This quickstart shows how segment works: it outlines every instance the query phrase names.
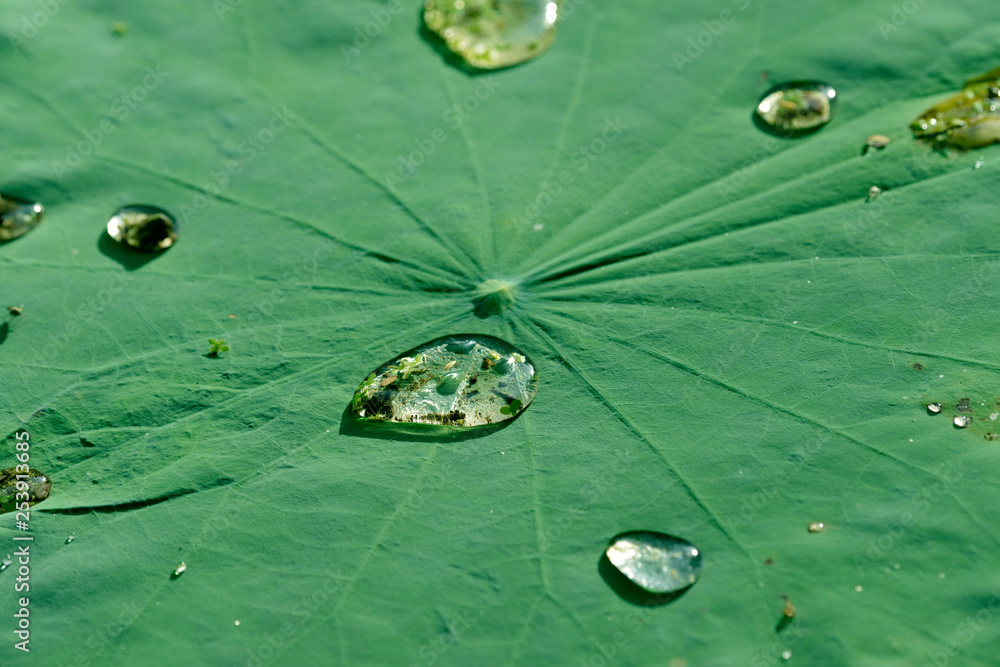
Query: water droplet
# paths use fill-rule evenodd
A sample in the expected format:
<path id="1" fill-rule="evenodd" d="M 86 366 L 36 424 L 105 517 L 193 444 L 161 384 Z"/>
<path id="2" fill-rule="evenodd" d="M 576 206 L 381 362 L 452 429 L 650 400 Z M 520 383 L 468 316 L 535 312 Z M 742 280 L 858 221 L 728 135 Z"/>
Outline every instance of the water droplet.
<path id="1" fill-rule="evenodd" d="M 174 570 L 171 575 L 171 578 L 176 578 L 182 575 L 186 571 L 187 567 L 186 562 L 181 562 Z"/>
<path id="2" fill-rule="evenodd" d="M 512 66 L 536 57 L 549 48 L 555 39 L 560 0 L 426 0 L 424 18 L 427 28 L 437 34 L 453 52 L 474 68 L 494 69 Z"/>
<path id="3" fill-rule="evenodd" d="M 758 104 L 756 111 L 757 118 L 764 124 L 765 128 L 780 135 L 789 137 L 800 136 L 819 129 L 830 121 L 836 94 L 835 89 L 828 84 L 815 81 L 796 81 L 771 89 Z"/>
<path id="4" fill-rule="evenodd" d="M 878 186 L 871 186 L 868 192 L 867 199 L 868 202 L 872 202 L 882 193 L 882 189 Z"/>
<path id="5" fill-rule="evenodd" d="M 782 659 L 786 661 L 790 659 L 792 656 L 792 652 L 789 650 L 784 650 L 781 655 Z"/>
<path id="6" fill-rule="evenodd" d="M 28 470 L 28 479 L 18 480 L 16 468 L 0 469 L 0 513 L 14 511 L 16 504 L 16 494 L 22 491 L 17 488 L 18 481 L 27 484 L 28 501 L 29 505 L 41 502 L 48 498 L 51 488 L 51 479 L 37 470 L 32 468 Z"/>
<path id="7" fill-rule="evenodd" d="M 946 574 L 943 572 L 939 572 L 938 576 L 942 579 L 946 578 Z"/>
<path id="8" fill-rule="evenodd" d="M 72 533 L 66 540 L 65 544 L 69 544 L 74 541 L 75 537 L 75 533 Z"/>
<path id="9" fill-rule="evenodd" d="M 937 145 L 965 149 L 978 148 L 1000 141 L 1000 67 L 983 75 L 969 80 L 963 90 L 931 107 L 913 122 L 910 127 L 916 138 L 933 142 Z"/>
<path id="10" fill-rule="evenodd" d="M 927 409 L 930 414 L 938 414 L 942 412 L 942 406 L 939 402 L 926 405 Z"/>
<path id="11" fill-rule="evenodd" d="M 700 551 L 689 542 L 661 533 L 642 531 L 633 531 L 616 536 L 606 551 L 607 559 L 631 581 L 648 592 L 660 594 L 679 591 L 693 585 L 700 576 L 702 568 L 702 557 Z"/>
<path id="12" fill-rule="evenodd" d="M 984 436 L 986 440 L 994 441 L 1000 439 L 1000 435 L 995 432 L 989 432 Z"/>
<path id="13" fill-rule="evenodd" d="M 144 252 L 158 252 L 170 248 L 178 239 L 179 226 L 171 215 L 158 207 L 139 205 L 132 205 L 118 209 L 108 223 L 107 231 L 112 238 L 136 250 Z"/>
<path id="14" fill-rule="evenodd" d="M 808 532 L 813 533 L 818 533 L 825 532 L 826 528 L 825 524 L 821 522 L 814 522 L 809 524 L 807 528 Z"/>
<path id="15" fill-rule="evenodd" d="M 970 398 L 962 398 L 956 405 L 956 410 L 963 412 L 970 412 L 973 410 L 970 406 Z"/>
<path id="16" fill-rule="evenodd" d="M 456 335 L 433 340 L 406 352 L 381 366 L 369 375 L 356 391 L 351 404 L 351 412 L 361 419 L 400 423 L 432 424 L 468 427 L 483 426 L 503 422 L 515 417 L 529 405 L 537 390 L 537 377 L 533 363 L 512 345 L 494 337 L 481 335 Z"/>
<path id="17" fill-rule="evenodd" d="M 954 417 L 953 422 L 955 427 L 964 429 L 970 425 L 972 421 L 971 417 L 964 415 L 961 415 Z"/>
<path id="18" fill-rule="evenodd" d="M 240 620 L 235 620 L 234 622 L 235 626 L 239 626 L 240 624 Z"/>
<path id="19" fill-rule="evenodd" d="M 974 164 L 974 169 L 978 170 L 979 169 L 985 164 L 985 160 L 983 158 L 979 158 Z"/>
<path id="20" fill-rule="evenodd" d="M 858 585 L 854 587 L 855 592 L 862 592 L 863 590 L 863 586 L 859 585 Z"/>
<path id="21" fill-rule="evenodd" d="M 5 195 L 0 195 L 0 243 L 16 239 L 34 229 L 42 220 L 44 213 L 44 207 L 40 204 Z"/>
<path id="22" fill-rule="evenodd" d="M 7 555 L 0 563 L 0 573 L 6 569 L 11 565 L 12 561 L 11 555 L 7 553 Z"/>
<path id="23" fill-rule="evenodd" d="M 891 139 L 884 135 L 875 134 L 868 137 L 866 141 L 866 152 L 875 151 L 883 149 L 891 143 Z"/>

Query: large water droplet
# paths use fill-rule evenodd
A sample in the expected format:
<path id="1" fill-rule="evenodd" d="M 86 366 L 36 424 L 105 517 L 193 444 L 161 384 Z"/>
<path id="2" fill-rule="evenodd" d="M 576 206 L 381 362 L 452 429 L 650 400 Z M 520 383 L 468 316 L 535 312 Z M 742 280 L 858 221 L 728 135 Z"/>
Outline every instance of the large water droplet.
<path id="1" fill-rule="evenodd" d="M 515 347 L 497 338 L 481 335 L 456 335 L 433 340 L 406 352 L 373 371 L 357 389 L 351 403 L 351 412 L 361 419 L 388 422 L 473 427 L 500 423 L 514 418 L 528 406 L 537 391 L 537 377 L 533 363 Z"/>
<path id="2" fill-rule="evenodd" d="M 962 91 L 929 108 L 911 124 L 911 130 L 916 138 L 931 141 L 937 145 L 965 149 L 977 148 L 1000 141 L 1000 67 L 983 75 L 969 80 Z"/>
<path id="3" fill-rule="evenodd" d="M 42 205 L 6 195 L 0 195 L 0 243 L 10 241 L 20 237 L 32 230 L 42 221 L 44 210 Z"/>
<path id="4" fill-rule="evenodd" d="M 926 406 L 929 413 L 932 414 L 941 414 L 943 407 L 940 403 L 931 403 Z"/>
<path id="5" fill-rule="evenodd" d="M 835 89 L 828 84 L 815 81 L 796 81 L 772 88 L 757 105 L 756 116 L 766 129 L 781 136 L 792 137 L 804 135 L 820 128 L 830 121 L 836 94 Z"/>
<path id="6" fill-rule="evenodd" d="M 424 18 L 427 28 L 442 38 L 448 48 L 473 67 L 483 69 L 495 69 L 511 66 L 536 57 L 549 48 L 555 39 L 560 0 L 426 0 Z"/>
<path id="7" fill-rule="evenodd" d="M 631 581 L 646 591 L 657 594 L 671 593 L 682 590 L 694 584 L 700 576 L 702 568 L 702 557 L 700 551 L 687 541 L 661 533 L 642 531 L 633 531 L 617 536 L 606 550 L 607 559 Z"/>
<path id="8" fill-rule="evenodd" d="M 16 494 L 20 492 L 27 492 L 29 506 L 43 501 L 48 497 L 51 489 L 51 480 L 46 476 L 37 470 L 32 468 L 28 470 L 27 475 L 21 472 L 22 480 L 17 478 L 17 468 L 0 469 L 0 513 L 12 511 L 16 508 Z M 23 485 L 19 490 L 18 486 L 19 482 Z"/>
<path id="9" fill-rule="evenodd" d="M 109 235 L 116 240 L 134 249 L 144 252 L 157 252 L 170 248 L 178 238 L 179 226 L 171 215 L 158 207 L 138 205 L 132 205 L 118 209 L 108 223 L 107 229 Z"/>
<path id="10" fill-rule="evenodd" d="M 966 428 L 972 423 L 972 418 L 968 416 L 964 415 L 961 415 L 954 417 L 953 421 L 954 427 L 963 429 Z"/>

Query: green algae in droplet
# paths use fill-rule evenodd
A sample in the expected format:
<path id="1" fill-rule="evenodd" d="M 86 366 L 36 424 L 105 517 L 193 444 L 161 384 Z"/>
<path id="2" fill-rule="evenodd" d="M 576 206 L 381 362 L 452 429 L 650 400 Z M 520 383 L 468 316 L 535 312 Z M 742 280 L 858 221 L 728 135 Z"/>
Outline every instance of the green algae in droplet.
<path id="1" fill-rule="evenodd" d="M 40 224 L 44 214 L 44 207 L 40 204 L 5 195 L 0 195 L 0 243 L 11 241 L 27 233 Z"/>
<path id="2" fill-rule="evenodd" d="M 657 594 L 673 593 L 688 588 L 699 579 L 702 568 L 702 555 L 695 546 L 684 540 L 661 533 L 645 531 L 633 531 L 616 536 L 606 551 L 607 559 L 629 580 L 646 591 Z"/>
<path id="3" fill-rule="evenodd" d="M 108 223 L 107 232 L 115 240 L 141 252 L 158 252 L 170 248 L 178 239 L 179 226 L 173 217 L 161 208 L 151 206 L 132 205 L 118 209 Z"/>
<path id="4" fill-rule="evenodd" d="M 756 116 L 773 133 L 788 137 L 800 136 L 819 129 L 830 121 L 837 93 L 833 87 L 825 83 L 814 81 L 797 81 L 781 85 L 771 89 L 759 102 L 756 109 Z"/>
<path id="5" fill-rule="evenodd" d="M 367 376 L 355 392 L 350 408 L 352 415 L 364 420 L 405 424 L 433 424 L 451 427 L 478 427 L 501 423 L 513 419 L 530 404 L 537 390 L 537 377 L 534 365 L 521 351 L 503 340 L 486 335 L 464 334 L 436 339 L 404 353 L 384 364 Z"/>
<path id="6" fill-rule="evenodd" d="M 48 499 L 51 488 L 51 479 L 32 467 L 26 471 L 22 468 L 20 473 L 16 467 L 0 470 L 0 513 L 14 511 L 19 503 L 27 501 L 30 506 Z M 18 493 L 27 494 L 27 496 L 18 497 Z"/>
<path id="7" fill-rule="evenodd" d="M 427 28 L 441 37 L 450 50 L 459 56 L 472 67 L 482 69 L 496 69 L 515 65 L 536 57 L 550 47 L 555 38 L 561 0 L 425 0 L 424 20 Z"/>

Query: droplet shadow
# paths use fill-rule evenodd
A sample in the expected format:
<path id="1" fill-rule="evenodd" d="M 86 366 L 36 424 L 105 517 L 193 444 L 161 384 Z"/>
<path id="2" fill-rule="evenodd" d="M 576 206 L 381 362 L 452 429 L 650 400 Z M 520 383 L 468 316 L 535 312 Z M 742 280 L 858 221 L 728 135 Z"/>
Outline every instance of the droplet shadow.
<path id="1" fill-rule="evenodd" d="M 6 340 L 9 334 L 10 328 L 9 322 L 3 322 L 0 326 L 0 345 L 2 345 Z"/>
<path id="2" fill-rule="evenodd" d="M 339 433 L 346 436 L 413 442 L 459 442 L 488 436 L 508 427 L 522 415 L 524 410 L 515 418 L 495 424 L 473 427 L 440 426 L 432 424 L 410 423 L 402 423 L 363 419 L 354 414 L 348 405 L 342 415 Z"/>
<path id="3" fill-rule="evenodd" d="M 132 250 L 112 238 L 106 230 L 102 230 L 98 240 L 98 248 L 101 253 L 122 265 L 127 271 L 135 271 L 162 255 L 166 251 L 148 253 Z"/>
<path id="4" fill-rule="evenodd" d="M 628 578 L 610 562 L 605 552 L 598 563 L 598 570 L 599 574 L 605 582 L 619 597 L 633 605 L 651 608 L 664 606 L 675 601 L 684 595 L 694 584 L 690 585 L 683 589 L 669 593 L 652 593 L 638 586 Z"/>

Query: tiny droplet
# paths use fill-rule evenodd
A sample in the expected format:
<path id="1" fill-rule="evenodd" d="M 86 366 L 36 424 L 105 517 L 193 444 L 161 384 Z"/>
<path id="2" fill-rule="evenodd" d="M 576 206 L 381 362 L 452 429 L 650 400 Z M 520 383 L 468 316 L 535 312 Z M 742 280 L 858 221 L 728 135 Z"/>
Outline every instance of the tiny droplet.
<path id="1" fill-rule="evenodd" d="M 107 224 L 108 234 L 117 241 L 141 252 L 158 252 L 170 248 L 178 239 L 179 225 L 169 213 L 157 207 L 141 205 L 129 205 L 117 210 Z"/>
<path id="2" fill-rule="evenodd" d="M 187 566 L 185 562 L 181 562 L 173 571 L 171 577 L 176 578 L 183 574 L 187 570 Z"/>
<path id="3" fill-rule="evenodd" d="M 814 522 L 809 524 L 807 528 L 808 532 L 813 533 L 818 533 L 825 532 L 826 528 L 825 524 L 821 522 Z"/>

